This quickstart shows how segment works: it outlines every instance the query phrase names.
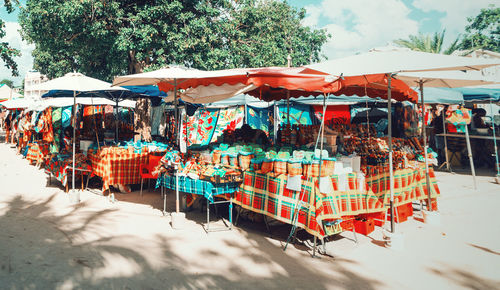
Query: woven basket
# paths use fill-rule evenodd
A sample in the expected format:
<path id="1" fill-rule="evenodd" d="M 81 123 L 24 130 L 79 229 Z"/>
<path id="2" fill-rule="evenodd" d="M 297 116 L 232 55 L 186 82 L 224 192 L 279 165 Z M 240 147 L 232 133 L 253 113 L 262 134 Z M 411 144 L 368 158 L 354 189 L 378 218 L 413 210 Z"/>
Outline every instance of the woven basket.
<path id="1" fill-rule="evenodd" d="M 287 165 L 288 174 L 292 176 L 301 175 L 302 175 L 302 163 L 299 161 L 289 161 Z"/>
<path id="2" fill-rule="evenodd" d="M 230 165 L 234 167 L 238 167 L 239 166 L 238 159 L 238 155 L 236 154 L 232 155 L 229 155 L 229 161 Z"/>
<path id="3" fill-rule="evenodd" d="M 253 158 L 255 159 L 252 159 L 251 163 L 251 167 L 254 171 L 261 170 L 263 161 L 258 159 Z"/>
<path id="4" fill-rule="evenodd" d="M 224 154 L 224 153 L 220 156 L 222 156 L 222 164 L 225 165 L 230 165 L 230 158 L 228 154 Z"/>
<path id="5" fill-rule="evenodd" d="M 239 155 L 239 165 L 242 170 L 246 170 L 246 169 L 250 168 L 252 157 L 253 159 L 253 154 L 250 154 L 246 155 Z"/>
<path id="6" fill-rule="evenodd" d="M 270 159 L 267 159 L 262 162 L 261 171 L 261 172 L 265 174 L 265 173 L 272 172 L 274 167 L 274 161 Z"/>
<path id="7" fill-rule="evenodd" d="M 221 162 L 221 151 L 219 150 L 214 150 L 212 153 L 212 162 L 215 164 L 220 164 Z"/>
<path id="8" fill-rule="evenodd" d="M 287 166 L 288 162 L 284 160 L 275 160 L 274 163 L 274 172 L 277 174 L 287 174 Z"/>

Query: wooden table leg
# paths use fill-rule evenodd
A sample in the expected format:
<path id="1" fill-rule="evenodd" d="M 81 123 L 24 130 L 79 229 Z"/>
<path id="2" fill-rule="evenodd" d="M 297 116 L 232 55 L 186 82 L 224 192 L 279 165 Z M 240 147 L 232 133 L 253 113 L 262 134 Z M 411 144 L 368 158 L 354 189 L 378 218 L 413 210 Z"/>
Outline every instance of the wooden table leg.
<path id="1" fill-rule="evenodd" d="M 82 192 L 84 189 L 83 174 L 83 172 L 81 172 L 81 173 L 81 186 Z"/>

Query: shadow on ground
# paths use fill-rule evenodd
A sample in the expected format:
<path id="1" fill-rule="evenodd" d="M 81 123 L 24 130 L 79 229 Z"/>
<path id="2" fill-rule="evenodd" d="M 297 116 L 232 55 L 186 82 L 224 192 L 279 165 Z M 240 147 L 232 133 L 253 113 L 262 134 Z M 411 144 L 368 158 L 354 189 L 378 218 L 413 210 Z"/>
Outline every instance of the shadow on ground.
<path id="1" fill-rule="evenodd" d="M 192 289 L 205 288 L 304 288 L 323 289 L 327 287 L 373 289 L 381 284 L 377 281 L 371 280 L 349 270 L 344 266 L 355 262 L 344 260 L 330 260 L 328 270 L 334 269 L 335 278 L 325 274 L 325 269 L 314 269 L 305 265 L 302 261 L 283 252 L 281 248 L 269 242 L 266 237 L 244 233 L 246 239 L 254 247 L 250 250 L 236 242 L 225 241 L 225 249 L 216 248 L 203 251 L 202 256 L 197 259 L 192 259 L 177 253 L 175 245 L 181 242 L 181 238 L 168 238 L 159 234 L 152 240 L 144 240 L 134 235 L 107 236 L 102 234 L 108 222 L 118 217 L 113 213 L 117 209 L 87 210 L 85 204 L 80 204 L 64 215 L 56 215 L 51 207 L 54 195 L 41 202 L 33 203 L 18 196 L 9 201 L 0 204 L 3 213 L 0 217 L 0 244 L 4 250 L 0 254 L 0 288 L 53 289 L 71 288 L 75 289 L 117 289 L 182 288 Z M 235 262 L 239 259 L 250 259 L 256 267 L 274 265 L 278 270 L 261 276 L 249 274 L 248 269 Z M 213 271 L 217 264 L 207 267 L 207 259 L 216 261 L 224 258 L 224 264 L 230 264 L 226 271 Z M 236 251 L 242 255 L 228 261 L 224 254 L 225 250 Z M 153 260 L 148 252 L 155 252 Z M 188 269 L 199 268 L 199 272 Z"/>

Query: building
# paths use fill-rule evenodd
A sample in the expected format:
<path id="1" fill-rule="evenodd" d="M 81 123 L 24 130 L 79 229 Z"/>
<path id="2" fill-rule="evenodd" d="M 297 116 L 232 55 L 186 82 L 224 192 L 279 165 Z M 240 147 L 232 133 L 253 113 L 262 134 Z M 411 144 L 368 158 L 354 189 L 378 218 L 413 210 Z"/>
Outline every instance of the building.
<path id="1" fill-rule="evenodd" d="M 28 71 L 25 76 L 24 83 L 24 94 L 25 98 L 33 99 L 37 99 L 41 97 L 46 91 L 42 91 L 34 90 L 33 87 L 48 80 L 47 76 L 40 73 L 41 72 L 35 71 Z"/>

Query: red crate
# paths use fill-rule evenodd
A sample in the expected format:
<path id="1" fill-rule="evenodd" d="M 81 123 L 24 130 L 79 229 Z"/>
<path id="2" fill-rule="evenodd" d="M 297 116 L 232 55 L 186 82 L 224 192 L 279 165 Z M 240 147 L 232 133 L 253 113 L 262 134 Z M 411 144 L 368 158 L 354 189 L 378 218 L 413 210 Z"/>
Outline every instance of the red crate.
<path id="1" fill-rule="evenodd" d="M 366 219 L 371 219 L 374 221 L 374 225 L 380 227 L 381 227 L 384 225 L 385 213 L 383 210 L 382 212 L 378 212 L 365 214 L 361 214 L 360 217 Z"/>
<path id="2" fill-rule="evenodd" d="M 343 220 L 340 225 L 341 225 L 342 230 L 346 231 L 348 230 L 352 230 L 354 227 L 354 218 L 352 217 L 342 217 Z"/>
<path id="3" fill-rule="evenodd" d="M 354 219 L 354 228 L 356 232 L 364 235 L 368 235 L 372 232 L 374 231 L 375 224 L 373 220 L 374 219 L 364 219 L 360 220 L 356 219 L 355 221 Z"/>

